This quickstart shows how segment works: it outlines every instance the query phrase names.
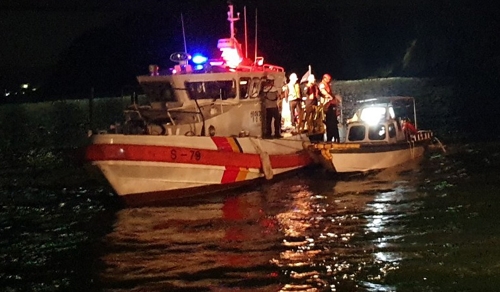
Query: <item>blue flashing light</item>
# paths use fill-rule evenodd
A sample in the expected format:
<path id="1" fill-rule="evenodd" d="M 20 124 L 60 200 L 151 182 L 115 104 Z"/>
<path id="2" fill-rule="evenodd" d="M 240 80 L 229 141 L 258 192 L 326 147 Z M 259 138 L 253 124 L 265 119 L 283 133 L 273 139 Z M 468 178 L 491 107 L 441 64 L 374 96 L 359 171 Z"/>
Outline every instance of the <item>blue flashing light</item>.
<path id="1" fill-rule="evenodd" d="M 200 54 L 195 54 L 192 59 L 193 63 L 198 64 L 202 64 L 206 62 L 207 62 L 208 58 Z"/>
<path id="2" fill-rule="evenodd" d="M 201 70 L 205 67 L 201 64 L 199 64 L 195 66 L 195 70 Z"/>

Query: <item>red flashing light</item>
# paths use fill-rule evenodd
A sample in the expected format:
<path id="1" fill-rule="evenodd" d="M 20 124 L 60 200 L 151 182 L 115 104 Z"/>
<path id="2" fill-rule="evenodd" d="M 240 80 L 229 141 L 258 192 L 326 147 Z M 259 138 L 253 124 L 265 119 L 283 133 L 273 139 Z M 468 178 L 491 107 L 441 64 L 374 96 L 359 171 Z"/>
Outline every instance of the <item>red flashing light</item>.
<path id="1" fill-rule="evenodd" d="M 255 61 L 256 65 L 259 66 L 263 66 L 264 64 L 264 58 L 262 57 L 257 57 Z"/>
<path id="2" fill-rule="evenodd" d="M 241 51 L 241 47 L 237 40 L 233 38 L 229 38 L 225 39 L 220 39 L 218 42 L 218 47 L 222 53 L 221 57 L 225 62 L 228 67 L 235 68 L 240 65 L 243 60 L 242 52 Z"/>
<path id="3" fill-rule="evenodd" d="M 235 68 L 236 67 L 241 63 L 243 59 L 239 54 L 238 50 L 234 48 L 221 48 L 222 53 L 221 56 L 229 67 Z"/>

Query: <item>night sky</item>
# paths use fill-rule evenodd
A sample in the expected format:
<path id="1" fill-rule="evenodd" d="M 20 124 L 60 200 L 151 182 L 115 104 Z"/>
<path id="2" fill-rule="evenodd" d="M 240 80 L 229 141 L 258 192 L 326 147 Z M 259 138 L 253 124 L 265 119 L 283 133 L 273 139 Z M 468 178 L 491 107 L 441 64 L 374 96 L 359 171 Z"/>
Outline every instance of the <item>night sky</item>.
<path id="1" fill-rule="evenodd" d="M 251 0 L 247 1 L 232 1 L 241 18 L 237 25 L 237 38 L 244 43 L 243 6 L 247 7 L 248 55 L 254 56 L 255 16 L 257 10 L 258 24 L 258 54 L 264 56 L 267 62 L 283 66 L 287 72 L 304 73 L 310 64 L 315 74 L 329 73 L 338 80 L 396 76 L 434 77 L 487 76 L 493 80 L 500 75 L 499 30 L 499 10 L 490 2 L 459 0 L 350 0 L 284 1 Z M 216 53 L 217 39 L 227 37 L 229 30 L 226 18 L 227 5 L 225 0 L 187 0 L 183 1 L 123 0 L 45 0 L 3 0 L 0 6 L 0 39 L 4 40 L 0 50 L 0 85 L 5 87 L 22 82 L 38 83 L 48 95 L 85 92 L 91 87 L 104 94 L 112 94 L 127 85 L 135 84 L 135 75 L 147 73 L 148 64 L 158 64 L 162 69 L 174 65 L 168 59 L 171 52 L 184 50 L 180 15 L 183 14 L 188 52 Z"/>

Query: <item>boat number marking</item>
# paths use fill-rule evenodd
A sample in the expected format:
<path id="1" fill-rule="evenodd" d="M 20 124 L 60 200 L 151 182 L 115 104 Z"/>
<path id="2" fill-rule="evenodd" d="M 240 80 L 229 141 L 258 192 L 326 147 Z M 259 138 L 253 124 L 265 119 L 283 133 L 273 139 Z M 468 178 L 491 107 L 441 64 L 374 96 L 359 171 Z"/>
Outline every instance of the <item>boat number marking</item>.
<path id="1" fill-rule="evenodd" d="M 261 112 L 259 111 L 252 111 L 250 112 L 251 118 L 253 123 L 257 123 L 262 121 Z"/>
<path id="2" fill-rule="evenodd" d="M 171 159 L 174 160 L 178 159 L 180 157 L 189 157 L 190 160 L 194 160 L 198 161 L 201 159 L 201 155 L 200 151 L 196 150 L 182 151 L 177 150 L 175 149 L 171 149 L 170 154 Z"/>

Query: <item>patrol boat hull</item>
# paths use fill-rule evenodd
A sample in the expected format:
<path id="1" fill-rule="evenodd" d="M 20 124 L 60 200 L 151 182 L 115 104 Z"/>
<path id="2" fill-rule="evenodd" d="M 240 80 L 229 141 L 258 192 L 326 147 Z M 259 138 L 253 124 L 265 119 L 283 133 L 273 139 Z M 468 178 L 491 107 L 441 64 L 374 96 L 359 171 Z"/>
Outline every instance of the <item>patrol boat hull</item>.
<path id="1" fill-rule="evenodd" d="M 271 179 L 275 176 L 302 168 L 312 163 L 310 156 L 304 149 L 306 141 L 297 136 L 279 139 L 264 139 L 248 137 L 212 137 L 180 136 L 153 136 L 106 134 L 94 136 L 91 145 L 87 148 L 86 157 L 104 176 L 116 192 L 120 196 L 130 205 L 138 205 L 150 202 L 188 197 L 241 186 L 262 179 Z"/>

